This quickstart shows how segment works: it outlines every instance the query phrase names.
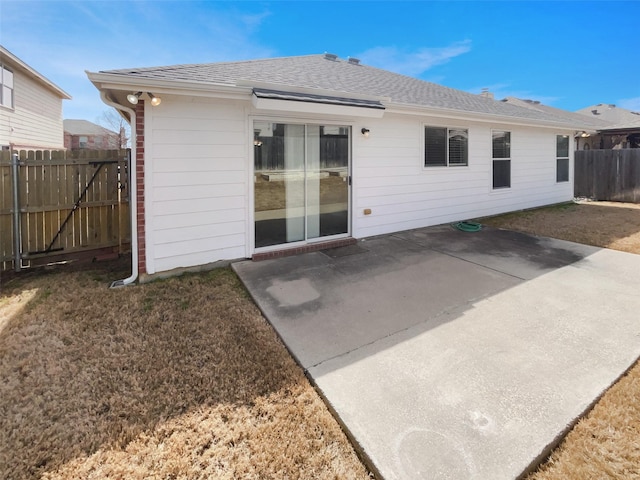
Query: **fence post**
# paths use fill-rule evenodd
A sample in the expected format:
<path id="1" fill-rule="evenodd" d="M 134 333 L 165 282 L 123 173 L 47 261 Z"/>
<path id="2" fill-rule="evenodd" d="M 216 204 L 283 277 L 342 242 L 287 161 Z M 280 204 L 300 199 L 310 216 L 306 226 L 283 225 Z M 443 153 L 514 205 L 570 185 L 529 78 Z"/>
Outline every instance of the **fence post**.
<path id="1" fill-rule="evenodd" d="M 19 194 L 18 190 L 19 184 L 19 155 L 16 153 L 12 153 L 12 170 L 13 192 L 13 223 L 14 245 L 14 270 L 18 273 L 21 269 L 22 259 L 22 255 L 21 248 L 22 250 L 21 234 L 20 215 Z"/>

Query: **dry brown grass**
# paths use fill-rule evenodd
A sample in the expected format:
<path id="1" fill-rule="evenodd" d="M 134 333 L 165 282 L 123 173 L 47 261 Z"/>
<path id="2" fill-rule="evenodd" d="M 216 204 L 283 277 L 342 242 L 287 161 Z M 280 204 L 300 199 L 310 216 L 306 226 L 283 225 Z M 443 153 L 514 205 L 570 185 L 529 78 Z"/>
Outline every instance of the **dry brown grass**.
<path id="1" fill-rule="evenodd" d="M 586 417 L 580 420 L 546 462 L 535 472 L 528 476 L 526 480 L 567 480 L 606 479 L 627 480 L 640 479 L 640 364 L 636 363 L 614 386 L 609 389 Z M 582 202 L 505 215 L 481 220 L 485 224 L 602 247 L 640 254 L 640 205 L 608 202 Z"/>
<path id="2" fill-rule="evenodd" d="M 126 276 L 124 271 L 83 269 L 20 277 L 7 284 L 0 298 L 0 479 L 170 478 L 369 478 L 338 424 L 229 269 L 225 269 L 109 291 L 107 281 Z"/>
<path id="3" fill-rule="evenodd" d="M 482 223 L 500 228 L 504 228 L 601 247 L 609 248 L 632 253 L 640 254 L 640 205 L 627 203 L 605 202 L 578 202 L 527 211 L 508 214 L 481 220 Z"/>
<path id="4" fill-rule="evenodd" d="M 22 276 L 8 283 L 0 298 L 0 479 L 170 478 L 369 478 L 342 431 L 230 271 L 221 270 L 117 290 L 106 289 L 107 282 L 125 276 L 124 265 Z M 605 394 L 588 416 L 582 419 L 530 480 L 640 479 L 640 368 L 639 364 Z M 640 253 L 640 210 L 638 205 L 587 203 L 554 207 L 482 220 L 486 224 L 611 248 Z"/>

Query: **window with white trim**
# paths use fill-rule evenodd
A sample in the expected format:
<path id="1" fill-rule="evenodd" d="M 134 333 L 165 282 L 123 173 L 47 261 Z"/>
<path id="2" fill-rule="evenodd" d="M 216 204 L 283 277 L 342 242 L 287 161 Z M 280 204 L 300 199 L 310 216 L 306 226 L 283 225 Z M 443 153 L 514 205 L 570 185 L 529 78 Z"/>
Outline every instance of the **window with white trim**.
<path id="1" fill-rule="evenodd" d="M 492 131 L 492 156 L 493 162 L 492 166 L 493 174 L 493 189 L 511 188 L 511 157 L 510 153 L 511 141 L 511 132 L 505 131 Z"/>
<path id="2" fill-rule="evenodd" d="M 569 135 L 556 135 L 556 182 L 569 182 Z"/>
<path id="3" fill-rule="evenodd" d="M 10 108 L 14 108 L 14 77 L 13 72 L 4 65 L 0 65 L 0 105 L 6 107 Z"/>
<path id="4" fill-rule="evenodd" d="M 425 159 L 424 163 L 425 167 L 438 166 L 464 166 L 468 165 L 468 129 L 425 126 Z"/>

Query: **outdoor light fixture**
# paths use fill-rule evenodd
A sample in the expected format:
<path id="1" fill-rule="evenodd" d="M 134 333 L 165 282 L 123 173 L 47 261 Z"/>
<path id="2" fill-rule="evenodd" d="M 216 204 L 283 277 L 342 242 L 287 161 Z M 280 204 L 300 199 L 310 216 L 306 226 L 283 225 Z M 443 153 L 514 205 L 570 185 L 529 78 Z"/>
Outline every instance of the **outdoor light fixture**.
<path id="1" fill-rule="evenodd" d="M 152 93 L 148 92 L 147 93 L 150 98 L 150 102 L 152 106 L 156 106 L 160 105 L 161 101 L 161 99 L 160 98 L 153 95 Z"/>
<path id="2" fill-rule="evenodd" d="M 259 140 L 259 136 L 261 132 L 260 130 L 255 130 L 254 133 L 254 140 L 253 142 L 255 147 L 261 147 L 263 142 Z"/>
<path id="3" fill-rule="evenodd" d="M 363 127 L 361 130 L 362 135 L 366 138 L 369 138 L 370 132 L 370 130 L 366 128 Z"/>
<path id="4" fill-rule="evenodd" d="M 138 92 L 134 94 L 132 93 L 127 95 L 127 99 L 131 104 L 135 105 L 138 103 L 139 99 L 139 98 L 142 94 L 142 92 Z"/>

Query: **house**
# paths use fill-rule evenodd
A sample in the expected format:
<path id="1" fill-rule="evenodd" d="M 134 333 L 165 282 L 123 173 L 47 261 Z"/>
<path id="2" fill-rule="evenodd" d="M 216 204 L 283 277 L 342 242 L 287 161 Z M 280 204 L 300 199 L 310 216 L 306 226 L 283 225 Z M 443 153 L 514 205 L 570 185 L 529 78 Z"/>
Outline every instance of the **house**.
<path id="1" fill-rule="evenodd" d="M 640 148 L 640 119 L 631 122 L 616 124 L 598 131 L 601 140 L 599 148 L 609 148 L 613 149 L 632 148 Z"/>
<path id="2" fill-rule="evenodd" d="M 587 117 L 586 124 L 589 128 L 575 133 L 574 138 L 574 146 L 575 150 L 580 150 L 589 149 L 592 145 L 599 144 L 599 135 L 595 132 L 607 128 L 612 124 L 608 121 L 594 116 Z M 514 97 L 507 97 L 501 100 L 503 102 L 548 113 L 566 119 L 566 121 L 578 123 L 585 122 L 584 114 L 576 112 L 572 112 L 545 105 L 539 101 L 527 99 L 521 99 Z M 592 148 L 600 148 L 596 146 Z"/>
<path id="3" fill-rule="evenodd" d="M 62 101 L 71 99 L 71 96 L 6 49 L 0 45 L 0 146 L 3 150 L 16 149 L 62 149 L 64 144 L 63 127 Z"/>
<path id="4" fill-rule="evenodd" d="M 106 103 L 128 117 L 132 124 L 132 166 L 137 187 L 132 193 L 133 251 L 134 272 L 121 283 L 198 268 L 223 260 L 266 257 L 351 243 L 354 239 L 567 201 L 573 198 L 573 149 L 569 147 L 575 132 L 591 128 L 588 119 L 569 119 L 553 113 L 514 105 L 367 66 L 354 58 L 342 59 L 330 54 L 247 61 L 86 72 Z"/>
<path id="5" fill-rule="evenodd" d="M 587 116 L 591 119 L 597 119 L 607 124 L 602 128 L 598 129 L 598 134 L 594 136 L 584 145 L 584 149 L 607 149 L 640 148 L 640 113 L 619 107 L 613 104 L 597 104 L 579 110 L 576 112 Z"/>
<path id="6" fill-rule="evenodd" d="M 69 119 L 63 120 L 64 130 L 64 148 L 73 150 L 78 149 L 98 150 L 105 149 L 117 149 L 121 148 L 121 134 L 112 131 L 101 126 L 85 120 Z"/>

